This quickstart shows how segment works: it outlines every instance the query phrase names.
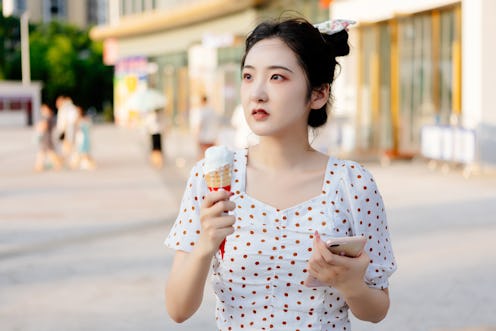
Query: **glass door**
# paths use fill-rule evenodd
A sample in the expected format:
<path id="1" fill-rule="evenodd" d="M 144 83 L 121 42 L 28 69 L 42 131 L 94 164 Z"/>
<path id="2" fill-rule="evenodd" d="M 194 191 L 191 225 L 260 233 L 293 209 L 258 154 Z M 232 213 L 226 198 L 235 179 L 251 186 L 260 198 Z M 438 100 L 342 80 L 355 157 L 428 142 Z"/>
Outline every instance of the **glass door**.
<path id="1" fill-rule="evenodd" d="M 359 101 L 357 120 L 358 125 L 357 130 L 357 148 L 364 150 L 383 151 L 391 149 L 393 145 L 393 129 L 391 117 L 391 44 L 390 28 L 388 22 L 384 22 L 373 26 L 368 26 L 363 28 L 362 33 L 360 58 Z"/>
<path id="2" fill-rule="evenodd" d="M 420 147 L 420 130 L 423 125 L 431 122 L 434 117 L 435 107 L 432 93 L 433 71 L 432 36 L 432 23 L 430 14 L 425 14 L 401 19 L 399 22 L 399 78 L 400 82 L 399 125 L 399 150 L 400 154 L 413 154 L 417 153 Z"/>

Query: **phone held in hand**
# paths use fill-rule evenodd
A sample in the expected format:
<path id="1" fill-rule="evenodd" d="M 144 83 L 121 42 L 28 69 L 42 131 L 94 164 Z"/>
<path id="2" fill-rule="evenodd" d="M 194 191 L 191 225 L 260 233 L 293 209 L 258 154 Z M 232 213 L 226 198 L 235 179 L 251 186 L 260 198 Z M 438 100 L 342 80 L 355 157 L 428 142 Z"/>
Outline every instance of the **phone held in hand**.
<path id="1" fill-rule="evenodd" d="M 341 237 L 331 238 L 326 241 L 326 244 L 330 252 L 334 253 L 332 254 L 342 255 L 353 258 L 359 256 L 363 250 L 366 242 L 366 237 L 362 236 L 350 236 L 348 237 Z M 305 286 L 310 287 L 317 287 L 328 286 L 317 279 L 309 275 L 304 282 Z"/>
<path id="2" fill-rule="evenodd" d="M 363 236 L 349 236 L 351 237 L 346 237 L 332 238 L 326 241 L 326 244 L 328 248 L 333 254 L 342 255 L 350 257 L 355 257 L 359 256 L 362 251 L 364 247 L 367 239 Z"/>

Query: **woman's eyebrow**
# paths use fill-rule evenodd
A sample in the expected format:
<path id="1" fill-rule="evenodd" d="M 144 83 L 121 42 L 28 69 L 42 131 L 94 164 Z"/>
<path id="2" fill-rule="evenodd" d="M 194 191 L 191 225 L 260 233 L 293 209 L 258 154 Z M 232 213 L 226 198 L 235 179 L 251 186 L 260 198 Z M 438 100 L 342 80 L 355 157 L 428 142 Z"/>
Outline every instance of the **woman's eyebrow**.
<path id="1" fill-rule="evenodd" d="M 278 69 L 287 71 L 291 73 L 293 73 L 294 72 L 290 69 L 284 66 L 278 65 L 273 65 L 266 68 L 270 70 Z M 255 70 L 255 67 L 251 65 L 244 65 L 243 69 L 250 69 Z"/>
<path id="2" fill-rule="evenodd" d="M 276 65 L 271 66 L 267 67 L 272 70 L 275 69 L 279 69 L 287 71 L 291 73 L 292 73 L 294 72 L 290 69 L 284 66 Z"/>

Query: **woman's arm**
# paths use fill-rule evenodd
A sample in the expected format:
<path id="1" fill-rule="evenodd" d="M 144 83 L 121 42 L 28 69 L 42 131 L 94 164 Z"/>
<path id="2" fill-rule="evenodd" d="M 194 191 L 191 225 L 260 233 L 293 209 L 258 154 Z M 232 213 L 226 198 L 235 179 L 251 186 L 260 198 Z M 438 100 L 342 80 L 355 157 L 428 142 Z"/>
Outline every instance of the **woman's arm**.
<path id="1" fill-rule="evenodd" d="M 389 294 L 388 289 L 376 289 L 368 287 L 364 282 L 359 286 L 357 286 L 354 290 L 344 293 L 345 300 L 353 313 L 358 319 L 377 323 L 384 319 L 387 314 L 389 307 Z"/>
<path id="2" fill-rule="evenodd" d="M 389 308 L 389 297 L 388 290 L 375 289 L 368 287 L 364 280 L 364 275 L 370 260 L 367 254 L 363 253 L 359 256 L 355 258 L 346 257 L 337 255 L 330 252 L 318 233 L 315 233 L 313 248 L 313 254 L 309 261 L 308 267 L 310 275 L 327 284 L 335 288 L 343 295 L 346 302 L 355 316 L 359 319 L 376 323 L 381 321 L 386 315 Z"/>
<path id="3" fill-rule="evenodd" d="M 169 278 L 166 287 L 166 307 L 169 314 L 174 321 L 180 323 L 186 320 L 194 314 L 200 306 L 202 301 L 204 288 L 209 269 L 212 256 L 208 254 L 204 254 L 198 250 L 193 250 L 190 254 L 182 251 L 176 251 Z"/>
<path id="4" fill-rule="evenodd" d="M 208 193 L 202 203 L 200 213 L 201 232 L 198 240 L 195 244 L 194 249 L 189 253 L 182 251 L 176 251 L 165 292 L 166 298 L 166 307 L 169 314 L 173 320 L 180 323 L 186 320 L 194 314 L 201 305 L 205 283 L 207 278 L 212 258 L 218 249 L 220 244 L 225 237 L 233 232 L 234 216 L 224 214 L 223 211 L 230 211 L 235 208 L 235 204 L 228 200 L 232 193 L 220 190 L 220 191 Z"/>

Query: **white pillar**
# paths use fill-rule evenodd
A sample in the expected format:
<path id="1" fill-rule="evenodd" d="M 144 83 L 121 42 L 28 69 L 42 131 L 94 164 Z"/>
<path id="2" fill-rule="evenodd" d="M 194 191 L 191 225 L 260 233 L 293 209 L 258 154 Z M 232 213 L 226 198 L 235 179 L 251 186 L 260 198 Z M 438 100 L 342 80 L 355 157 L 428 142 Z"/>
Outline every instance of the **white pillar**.
<path id="1" fill-rule="evenodd" d="M 493 15 L 496 11 L 496 1 L 492 0 L 464 0 L 462 3 L 462 105 L 463 123 L 468 127 L 476 128 L 481 122 L 496 125 L 496 114 L 493 110 L 496 109 L 496 100 L 494 97 L 494 88 L 496 85 L 496 42 L 496 22 Z"/>
<path id="2" fill-rule="evenodd" d="M 482 0 L 464 0 L 462 3 L 462 114 L 463 118 L 462 121 L 463 125 L 474 129 L 481 120 L 482 106 L 481 102 L 482 64 L 482 24 L 481 20 L 482 16 Z"/>
<path id="3" fill-rule="evenodd" d="M 494 94 L 494 90 L 496 86 L 496 22 L 495 18 L 496 8 L 496 1 L 492 0 L 483 0 L 482 9 L 483 16 L 482 17 L 482 59 L 481 63 L 482 69 L 482 80 L 481 84 L 482 92 L 481 98 L 482 110 L 482 122 L 490 125 L 496 127 L 496 99 Z"/>
<path id="4" fill-rule="evenodd" d="M 496 10 L 496 0 L 463 0 L 462 6 L 462 122 L 464 126 L 476 129 L 476 157 L 478 162 L 483 165 L 496 165 L 496 155 L 494 151 L 496 147 L 496 102 L 494 96 L 494 88 L 496 84 L 496 22 L 493 17 Z"/>
<path id="5" fill-rule="evenodd" d="M 24 12 L 21 16 L 20 22 L 21 42 L 21 55 L 22 77 L 22 83 L 27 86 L 31 83 L 30 74 L 30 61 L 29 40 L 29 36 L 28 13 Z"/>

